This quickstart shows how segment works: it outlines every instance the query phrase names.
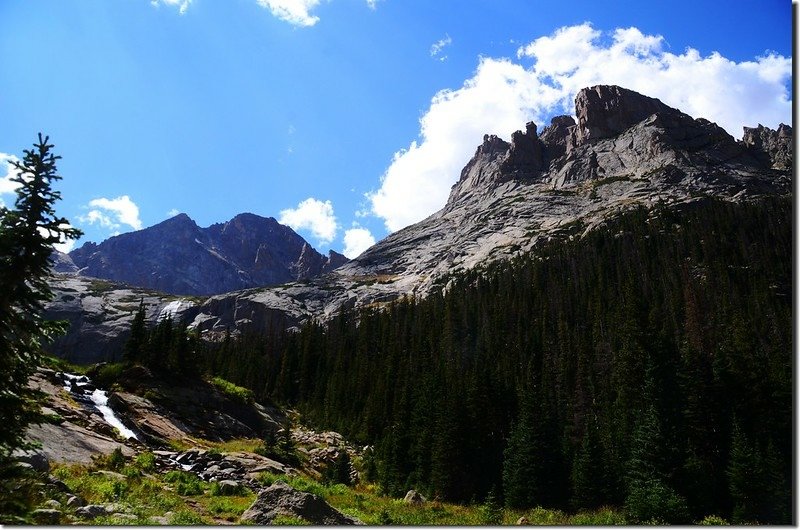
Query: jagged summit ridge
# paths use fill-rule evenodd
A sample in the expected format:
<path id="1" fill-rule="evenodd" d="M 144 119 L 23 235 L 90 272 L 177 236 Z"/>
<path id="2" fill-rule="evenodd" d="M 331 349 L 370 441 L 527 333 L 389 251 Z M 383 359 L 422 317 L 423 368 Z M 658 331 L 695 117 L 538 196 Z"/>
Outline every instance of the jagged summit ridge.
<path id="1" fill-rule="evenodd" d="M 510 143 L 494 135 L 487 135 L 463 170 L 458 181 L 454 186 L 445 209 L 457 208 L 466 197 L 475 193 L 485 193 L 493 187 L 511 181 L 529 184 L 539 182 L 549 183 L 558 188 L 588 180 L 622 175 L 639 177 L 670 165 L 702 167 L 729 163 L 747 167 L 785 169 L 791 168 L 792 150 L 792 128 L 782 123 L 776 132 L 762 126 L 753 129 L 745 127 L 744 139 L 740 143 L 719 126 L 703 118 L 696 119 L 655 99 L 618 86 L 598 85 L 580 90 L 575 99 L 575 113 L 577 120 L 570 116 L 556 116 L 538 136 L 536 123 L 528 122 L 525 130 L 512 133 Z"/>

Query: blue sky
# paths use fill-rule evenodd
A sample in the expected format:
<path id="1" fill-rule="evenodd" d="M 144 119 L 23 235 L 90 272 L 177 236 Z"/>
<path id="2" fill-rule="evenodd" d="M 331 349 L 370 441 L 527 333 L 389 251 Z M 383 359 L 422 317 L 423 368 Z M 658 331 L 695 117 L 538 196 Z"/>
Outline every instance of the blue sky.
<path id="1" fill-rule="evenodd" d="M 13 202 L 6 161 L 30 146 L 39 131 L 48 134 L 62 157 L 59 212 L 87 234 L 77 245 L 155 224 L 181 211 L 203 226 L 225 221 L 243 211 L 276 218 L 292 226 L 322 253 L 331 248 L 354 257 L 370 243 L 438 210 L 485 132 L 506 138 L 533 119 L 542 129 L 553 115 L 571 113 L 573 96 L 580 87 L 601 83 L 620 84 L 656 97 L 694 116 L 712 119 L 740 138 L 742 125 L 791 123 L 792 4 L 785 0 L 690 1 L 406 0 L 5 0 L 0 3 L 0 201 Z"/>

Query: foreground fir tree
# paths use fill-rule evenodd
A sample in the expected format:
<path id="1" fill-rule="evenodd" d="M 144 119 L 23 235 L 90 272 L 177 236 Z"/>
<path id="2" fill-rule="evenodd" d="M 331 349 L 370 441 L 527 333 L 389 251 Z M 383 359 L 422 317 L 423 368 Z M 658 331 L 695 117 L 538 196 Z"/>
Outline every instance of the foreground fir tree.
<path id="1" fill-rule="evenodd" d="M 38 407 L 27 384 L 41 357 L 43 344 L 65 329 L 64 323 L 46 322 L 43 318 L 43 306 L 52 296 L 47 280 L 50 274 L 50 257 L 55 243 L 80 237 L 81 231 L 70 227 L 66 219 L 56 216 L 54 206 L 61 194 L 52 189 L 52 183 L 61 179 L 57 174 L 56 162 L 60 157 L 53 155 L 47 138 L 40 135 L 32 150 L 25 150 L 23 161 L 10 163 L 17 173 L 11 180 L 19 185 L 14 208 L 0 207 L 0 516 L 0 522 L 13 522 L 24 501 L 15 489 L 18 470 L 12 457 L 13 451 L 28 447 L 24 439 L 26 427 L 38 418 Z"/>

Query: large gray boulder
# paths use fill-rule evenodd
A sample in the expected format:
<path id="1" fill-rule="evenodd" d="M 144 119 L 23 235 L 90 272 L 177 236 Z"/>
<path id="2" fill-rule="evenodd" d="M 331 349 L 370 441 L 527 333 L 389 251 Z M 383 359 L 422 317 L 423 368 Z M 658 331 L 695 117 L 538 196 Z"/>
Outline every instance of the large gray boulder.
<path id="1" fill-rule="evenodd" d="M 282 481 L 277 481 L 271 486 L 261 492 L 248 510 L 241 516 L 240 523 L 263 525 L 271 524 L 276 517 L 281 515 L 299 518 L 313 525 L 347 525 L 364 524 L 357 519 L 343 514 L 332 507 L 320 497 L 312 494 L 298 491 Z"/>

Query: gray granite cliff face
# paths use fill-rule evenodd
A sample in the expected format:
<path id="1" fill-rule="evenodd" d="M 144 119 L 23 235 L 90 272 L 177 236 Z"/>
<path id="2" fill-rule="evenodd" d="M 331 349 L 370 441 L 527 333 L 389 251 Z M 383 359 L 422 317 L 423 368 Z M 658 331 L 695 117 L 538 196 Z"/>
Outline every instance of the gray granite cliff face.
<path id="1" fill-rule="evenodd" d="M 576 96 L 576 121 L 570 116 L 558 116 L 538 134 L 534 123 L 512 134 L 510 142 L 488 135 L 464 168 L 443 209 L 420 222 L 389 235 L 355 259 L 324 275 L 278 286 L 217 294 L 207 298 L 185 299 L 178 308 L 173 298 L 152 294 L 153 316 L 166 307 L 177 307 L 177 316 L 211 337 L 220 336 L 227 329 L 263 329 L 278 324 L 291 328 L 311 317 L 324 320 L 342 307 L 377 306 L 404 296 L 425 296 L 434 290 L 446 289 L 448 275 L 534 251 L 544 243 L 579 237 L 627 209 L 641 205 L 675 207 L 711 196 L 730 201 L 747 201 L 770 195 L 791 195 L 791 127 L 781 126 L 777 132 L 761 127 L 745 131 L 745 139 L 740 143 L 711 121 L 691 117 L 658 101 L 619 87 L 598 86 L 585 89 Z M 109 288 L 103 299 L 74 284 L 90 280 L 61 275 L 53 284 L 62 302 L 65 288 L 77 289 L 68 309 L 58 300 L 53 306 L 77 322 L 60 352 L 70 353 L 69 340 L 100 353 L 104 339 L 110 342 L 133 318 L 133 310 L 125 317 L 123 309 L 106 312 L 102 307 L 116 307 L 132 294 Z"/>
<path id="2" fill-rule="evenodd" d="M 273 285 L 309 278 L 331 270 L 347 261 L 341 254 L 332 253 L 327 257 L 320 254 L 290 228 L 280 224 L 274 219 L 247 213 L 238 215 L 226 223 L 215 224 L 207 228 L 201 228 L 184 213 L 149 228 L 113 237 L 99 244 L 88 243 L 70 253 L 69 257 L 80 275 L 104 279 L 172 294 L 195 295 L 209 295 L 247 288 Z M 61 260 L 59 266 L 62 271 L 68 266 Z"/>

